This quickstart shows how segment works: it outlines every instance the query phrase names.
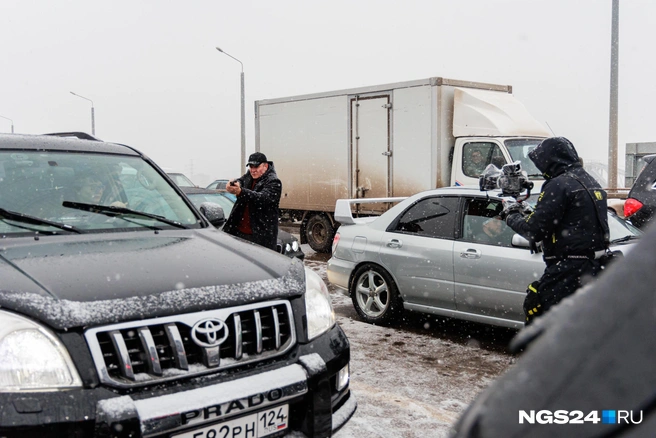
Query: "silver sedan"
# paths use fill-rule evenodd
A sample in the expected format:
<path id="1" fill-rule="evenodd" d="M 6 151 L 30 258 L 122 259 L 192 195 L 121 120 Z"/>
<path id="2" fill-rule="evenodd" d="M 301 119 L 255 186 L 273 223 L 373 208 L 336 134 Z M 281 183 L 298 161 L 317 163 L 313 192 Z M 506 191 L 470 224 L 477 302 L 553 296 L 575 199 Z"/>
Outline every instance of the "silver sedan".
<path id="1" fill-rule="evenodd" d="M 332 256 L 327 265 L 328 281 L 349 292 L 358 315 L 369 323 L 390 323 L 405 309 L 518 329 L 524 326 L 523 303 L 528 284 L 541 277 L 545 267 L 541 253 L 532 253 L 527 240 L 512 231 L 498 216 L 502 209 L 501 198 L 492 192 L 482 192 L 477 188 L 449 187 L 420 193 L 407 198 L 389 198 L 384 200 L 398 203 L 379 217 L 352 218 L 352 205 L 367 200 L 337 200 L 335 218 L 342 224 L 335 237 Z M 613 250 L 628 251 L 642 232 L 610 212 L 608 216 Z M 535 195 L 528 202 L 534 202 Z"/>

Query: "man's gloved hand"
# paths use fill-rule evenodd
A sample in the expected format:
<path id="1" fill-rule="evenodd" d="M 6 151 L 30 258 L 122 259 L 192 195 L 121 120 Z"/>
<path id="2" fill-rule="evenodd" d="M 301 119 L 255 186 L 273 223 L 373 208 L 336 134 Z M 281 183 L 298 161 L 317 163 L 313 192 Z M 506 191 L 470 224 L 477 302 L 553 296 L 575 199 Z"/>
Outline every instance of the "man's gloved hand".
<path id="1" fill-rule="evenodd" d="M 543 313 L 542 310 L 538 293 L 539 281 L 535 281 L 528 285 L 527 292 L 523 305 L 524 312 L 526 317 L 526 323 L 527 325 Z"/>
<path id="2" fill-rule="evenodd" d="M 532 206 L 527 203 L 523 202 L 519 204 L 521 205 L 521 209 L 520 213 L 525 217 L 530 215 L 534 210 Z"/>
<path id="3" fill-rule="evenodd" d="M 499 215 L 501 219 L 505 221 L 507 217 L 511 214 L 516 213 L 521 213 L 522 209 L 522 205 L 514 200 L 508 199 L 504 199 L 502 202 L 503 209 Z"/>
<path id="4" fill-rule="evenodd" d="M 501 219 L 505 220 L 510 214 L 517 213 L 521 214 L 523 216 L 528 216 L 533 212 L 533 208 L 529 204 L 515 201 L 516 200 L 504 199 L 502 202 L 503 210 L 500 214 Z"/>

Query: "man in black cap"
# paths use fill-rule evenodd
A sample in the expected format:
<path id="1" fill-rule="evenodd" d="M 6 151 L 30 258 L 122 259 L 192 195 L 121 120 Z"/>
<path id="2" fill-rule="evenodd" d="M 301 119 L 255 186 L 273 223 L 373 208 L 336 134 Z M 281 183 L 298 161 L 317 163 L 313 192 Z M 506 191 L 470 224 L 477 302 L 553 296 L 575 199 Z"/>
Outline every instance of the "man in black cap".
<path id="1" fill-rule="evenodd" d="M 542 141 L 528 156 L 542 173 L 545 179 L 535 210 L 527 216 L 520 214 L 521 204 L 503 201 L 505 208 L 501 215 L 514 231 L 535 242 L 542 241 L 546 268 L 541 278 L 529 285 L 524 305 L 527 324 L 566 297 L 572 294 L 585 283 L 586 279 L 597 275 L 601 269 L 601 263 L 607 252 L 609 233 L 607 217 L 607 194 L 593 177 L 583 169 L 577 153 L 572 143 L 564 137 L 552 137 Z"/>
<path id="2" fill-rule="evenodd" d="M 274 165 L 262 152 L 256 152 L 250 155 L 247 165 L 248 171 L 241 177 L 230 182 L 225 189 L 238 197 L 231 213 L 223 228 L 225 232 L 276 251 L 279 217 L 279 203 L 282 189 L 282 185 L 275 171 Z"/>

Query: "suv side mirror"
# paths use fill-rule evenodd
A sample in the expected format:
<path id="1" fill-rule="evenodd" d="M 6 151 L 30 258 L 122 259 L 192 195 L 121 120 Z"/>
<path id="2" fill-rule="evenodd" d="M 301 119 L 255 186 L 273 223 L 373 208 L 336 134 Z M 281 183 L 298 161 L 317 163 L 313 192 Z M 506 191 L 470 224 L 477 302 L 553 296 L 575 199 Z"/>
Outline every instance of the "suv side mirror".
<path id="1" fill-rule="evenodd" d="M 199 210 L 206 218 L 211 224 L 217 228 L 221 227 L 226 221 L 225 215 L 223 210 L 221 206 L 215 203 L 211 202 L 203 202 L 200 206 Z"/>

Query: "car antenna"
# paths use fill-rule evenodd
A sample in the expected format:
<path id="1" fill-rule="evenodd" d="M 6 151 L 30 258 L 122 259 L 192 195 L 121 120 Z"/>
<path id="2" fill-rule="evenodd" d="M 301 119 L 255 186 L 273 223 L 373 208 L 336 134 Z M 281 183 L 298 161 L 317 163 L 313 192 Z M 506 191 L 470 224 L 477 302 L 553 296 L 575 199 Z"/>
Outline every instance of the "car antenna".
<path id="1" fill-rule="evenodd" d="M 548 122 L 545 121 L 545 123 L 551 132 L 553 136 L 556 136 L 555 132 L 552 129 L 548 123 Z"/>

